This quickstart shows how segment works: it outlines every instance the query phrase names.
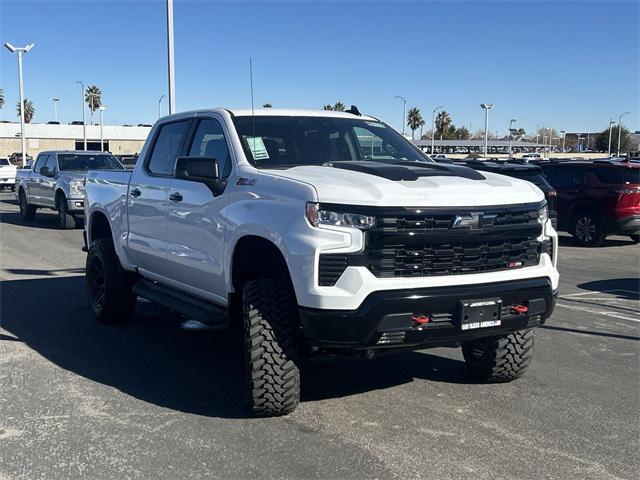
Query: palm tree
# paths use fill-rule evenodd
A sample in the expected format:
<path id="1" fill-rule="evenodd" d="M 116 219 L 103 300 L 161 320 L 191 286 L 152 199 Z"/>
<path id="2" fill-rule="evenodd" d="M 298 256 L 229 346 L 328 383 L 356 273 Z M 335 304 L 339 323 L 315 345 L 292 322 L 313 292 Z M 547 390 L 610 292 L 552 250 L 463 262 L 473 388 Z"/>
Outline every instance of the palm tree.
<path id="1" fill-rule="evenodd" d="M 436 134 L 440 134 L 440 140 L 444 139 L 443 138 L 443 133 L 449 131 L 452 124 L 452 120 L 450 116 L 447 112 L 443 110 L 443 111 L 439 112 L 436 118 L 435 125 L 436 123 Z"/>
<path id="2" fill-rule="evenodd" d="M 100 89 L 95 85 L 90 85 L 86 87 L 85 94 L 85 100 L 91 112 L 91 124 L 93 124 L 93 116 L 95 111 L 99 109 L 102 104 L 101 97 L 102 93 Z"/>
<path id="3" fill-rule="evenodd" d="M 35 113 L 35 108 L 32 101 L 25 98 L 24 101 L 25 108 L 24 113 L 24 119 L 25 123 L 30 123 Z M 18 101 L 16 105 L 17 111 L 17 116 L 20 117 L 21 113 L 20 102 Z"/>
<path id="4" fill-rule="evenodd" d="M 272 104 L 268 103 L 264 103 L 266 104 L 263 104 L 263 108 L 272 108 Z"/>
<path id="5" fill-rule="evenodd" d="M 335 111 L 345 111 L 346 109 L 345 105 L 340 101 L 339 101 L 334 104 L 335 105 L 328 104 L 324 105 L 323 108 L 324 110 Z"/>
<path id="6" fill-rule="evenodd" d="M 424 125 L 424 121 L 422 118 L 420 111 L 417 107 L 413 107 L 408 110 L 407 116 L 407 126 L 411 129 L 412 133 L 412 139 L 414 139 L 415 130 L 421 127 L 421 125 Z"/>

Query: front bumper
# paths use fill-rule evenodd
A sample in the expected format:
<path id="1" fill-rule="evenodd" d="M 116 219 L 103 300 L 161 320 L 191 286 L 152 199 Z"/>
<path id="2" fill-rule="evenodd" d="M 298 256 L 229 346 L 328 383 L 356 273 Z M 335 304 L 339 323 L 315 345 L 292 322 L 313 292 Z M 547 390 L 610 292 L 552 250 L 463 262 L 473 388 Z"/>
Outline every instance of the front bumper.
<path id="1" fill-rule="evenodd" d="M 629 235 L 638 234 L 640 234 L 640 215 L 633 215 L 617 220 L 617 231 L 620 233 Z"/>
<path id="2" fill-rule="evenodd" d="M 357 310 L 330 310 L 300 307 L 300 317 L 305 335 L 313 345 L 323 348 L 352 350 L 376 348 L 416 348 L 446 346 L 456 346 L 473 339 L 498 335 L 505 335 L 511 332 L 542 325 L 552 313 L 557 296 L 548 278 L 540 278 L 476 285 L 381 291 L 371 293 Z M 501 298 L 502 306 L 501 326 L 462 331 L 457 324 L 457 314 L 460 300 Z M 428 315 L 432 321 L 418 326 L 411 317 Z M 512 305 L 527 305 L 527 314 L 513 312 Z"/>
<path id="3" fill-rule="evenodd" d="M 67 205 L 68 211 L 73 213 L 77 215 L 85 213 L 84 212 L 84 200 L 81 196 L 81 198 L 71 198 L 67 199 Z"/>
<path id="4" fill-rule="evenodd" d="M 15 178 L 0 178 L 0 185 L 15 185 Z"/>

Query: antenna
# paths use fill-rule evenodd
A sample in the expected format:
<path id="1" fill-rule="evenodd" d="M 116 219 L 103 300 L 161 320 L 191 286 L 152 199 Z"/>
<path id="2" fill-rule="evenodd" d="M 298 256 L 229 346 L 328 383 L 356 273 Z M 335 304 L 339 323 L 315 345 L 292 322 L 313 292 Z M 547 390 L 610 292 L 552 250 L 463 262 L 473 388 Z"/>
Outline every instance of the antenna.
<path id="1" fill-rule="evenodd" d="M 250 81 L 251 103 L 252 118 L 253 136 L 253 149 L 252 154 L 255 158 L 256 138 L 255 122 L 254 103 L 253 77 L 252 70 L 252 59 L 253 58 L 249 57 Z"/>

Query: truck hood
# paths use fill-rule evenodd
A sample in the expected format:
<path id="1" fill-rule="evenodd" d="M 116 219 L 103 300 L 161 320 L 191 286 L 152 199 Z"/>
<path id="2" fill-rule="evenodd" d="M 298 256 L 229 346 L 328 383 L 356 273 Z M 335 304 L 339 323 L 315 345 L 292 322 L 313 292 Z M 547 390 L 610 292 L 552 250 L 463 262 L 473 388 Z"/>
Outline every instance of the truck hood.
<path id="1" fill-rule="evenodd" d="M 425 172 L 425 177 L 420 170 L 418 175 L 406 174 L 396 168 L 392 173 L 385 172 L 380 173 L 373 164 L 378 162 L 349 162 L 349 168 L 330 166 L 302 166 L 285 169 L 268 171 L 274 175 L 310 184 L 315 188 L 319 202 L 343 204 L 379 206 L 485 206 L 530 203 L 544 201 L 544 195 L 536 186 L 529 182 L 489 172 L 478 172 L 466 167 L 447 167 L 442 171 L 439 166 L 436 171 Z M 411 171 L 416 172 L 416 168 L 408 167 Z M 365 166 L 359 169 L 357 164 Z"/>
<path id="2" fill-rule="evenodd" d="M 64 171 L 59 172 L 59 175 L 68 181 L 78 181 L 86 179 L 87 171 L 76 171 L 66 170 Z"/>

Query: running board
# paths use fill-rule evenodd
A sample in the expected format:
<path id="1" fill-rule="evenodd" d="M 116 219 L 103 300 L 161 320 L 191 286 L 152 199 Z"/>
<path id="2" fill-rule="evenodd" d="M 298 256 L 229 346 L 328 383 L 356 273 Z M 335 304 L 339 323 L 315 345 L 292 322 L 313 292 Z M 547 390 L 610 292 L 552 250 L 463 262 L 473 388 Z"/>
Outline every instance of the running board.
<path id="1" fill-rule="evenodd" d="M 144 279 L 140 279 L 133 287 L 133 291 L 136 295 L 175 311 L 189 319 L 196 320 L 210 327 L 214 327 L 217 329 L 224 329 L 228 327 L 228 320 L 227 309 L 223 307 L 175 290 L 155 282 Z"/>

